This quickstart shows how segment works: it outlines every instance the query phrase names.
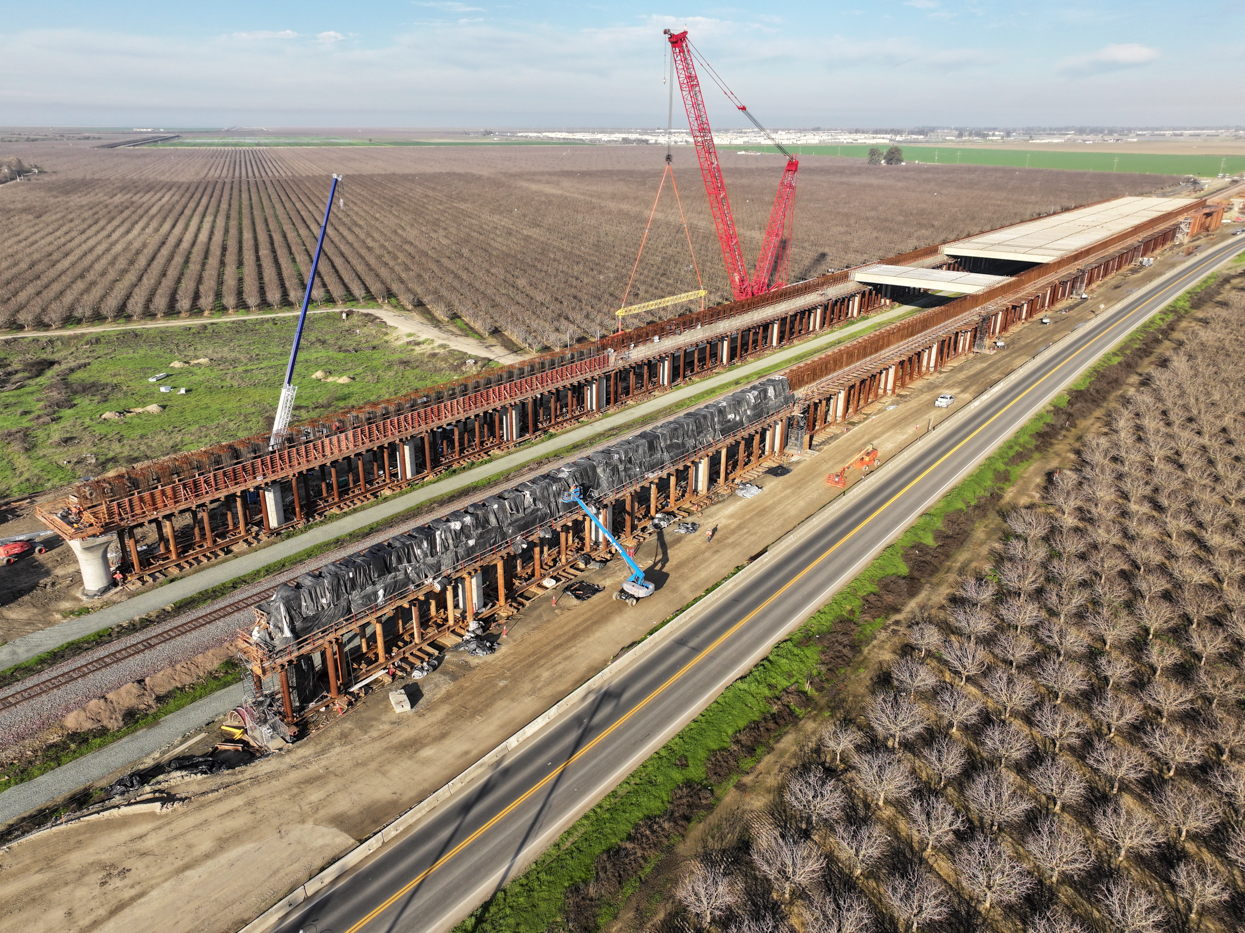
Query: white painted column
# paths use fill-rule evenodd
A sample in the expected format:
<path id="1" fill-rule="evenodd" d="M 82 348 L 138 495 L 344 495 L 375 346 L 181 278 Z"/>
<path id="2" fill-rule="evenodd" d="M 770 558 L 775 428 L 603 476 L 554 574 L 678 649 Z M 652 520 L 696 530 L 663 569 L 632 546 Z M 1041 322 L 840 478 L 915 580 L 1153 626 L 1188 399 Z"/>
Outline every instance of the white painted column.
<path id="1" fill-rule="evenodd" d="M 728 336 L 721 339 L 720 360 L 721 365 L 729 365 L 730 349 L 730 337 Z"/>
<path id="2" fill-rule="evenodd" d="M 770 346 L 773 347 L 777 345 L 779 333 L 779 321 L 774 321 L 771 326 Z"/>
<path id="3" fill-rule="evenodd" d="M 403 479 L 408 480 L 417 475 L 417 465 L 416 440 L 407 440 L 400 443 L 400 455 L 403 473 Z"/>
<path id="4" fill-rule="evenodd" d="M 888 368 L 887 374 L 886 393 L 888 395 L 893 394 L 894 390 L 896 367 L 893 365 Z"/>
<path id="5" fill-rule="evenodd" d="M 261 488 L 261 501 L 268 519 L 269 527 L 274 529 L 283 526 L 285 521 L 282 490 L 277 482 Z"/>
<path id="6" fill-rule="evenodd" d="M 847 394 L 845 390 L 841 390 L 837 393 L 836 410 L 835 420 L 840 422 L 844 419 L 846 399 Z"/>
<path id="7" fill-rule="evenodd" d="M 113 586 L 107 554 L 109 547 L 117 540 L 112 534 L 94 537 L 68 540 L 70 547 L 78 560 L 84 586 L 79 595 L 85 599 L 101 596 Z"/>
<path id="8" fill-rule="evenodd" d="M 819 305 L 817 309 L 815 320 L 814 329 L 818 330 L 821 328 L 825 311 L 825 305 Z"/>

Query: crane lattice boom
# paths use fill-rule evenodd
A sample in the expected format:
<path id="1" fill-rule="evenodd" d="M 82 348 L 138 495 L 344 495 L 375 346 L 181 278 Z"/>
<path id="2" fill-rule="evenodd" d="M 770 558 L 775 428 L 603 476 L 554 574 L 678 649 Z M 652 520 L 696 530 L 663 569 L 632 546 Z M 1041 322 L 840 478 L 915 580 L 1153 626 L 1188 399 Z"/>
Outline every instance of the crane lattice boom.
<path id="1" fill-rule="evenodd" d="M 734 298 L 740 300 L 783 286 L 788 252 L 781 249 L 793 215 L 795 175 L 799 162 L 787 152 L 788 159 L 772 209 L 754 275 L 750 277 L 743 257 L 742 248 L 729 200 L 686 30 L 679 33 L 666 30 L 696 152 Z M 735 106 L 764 131 L 743 104 L 724 87 Z"/>

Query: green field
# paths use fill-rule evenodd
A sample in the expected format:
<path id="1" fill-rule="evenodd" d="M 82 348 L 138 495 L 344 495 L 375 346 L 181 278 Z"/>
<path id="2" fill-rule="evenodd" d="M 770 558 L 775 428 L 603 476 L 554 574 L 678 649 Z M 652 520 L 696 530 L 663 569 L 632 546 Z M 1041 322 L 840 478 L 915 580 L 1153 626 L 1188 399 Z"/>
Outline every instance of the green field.
<path id="1" fill-rule="evenodd" d="M 1099 151 L 1069 152 L 1038 149 L 984 149 L 949 145 L 936 147 L 903 145 L 904 159 L 909 162 L 988 165 L 996 166 L 1151 174 L 1194 175 L 1201 177 L 1214 177 L 1223 172 L 1234 174 L 1245 172 L 1245 156 L 1139 153 L 1126 153 Z M 857 158 L 867 158 L 870 146 L 859 145 L 797 147 L 799 153 Z M 721 147 L 751 151 L 777 151 L 772 147 Z M 885 151 L 888 147 L 883 145 L 876 147 Z"/>
<path id="2" fill-rule="evenodd" d="M 136 462 L 267 431 L 271 425 L 297 319 L 291 316 L 258 321 L 206 324 L 0 341 L 0 441 L 7 455 L 0 459 L 0 498 L 29 493 Z M 299 386 L 294 418 L 303 419 L 397 395 L 464 374 L 465 353 L 395 341 L 394 330 L 362 312 L 345 321 L 333 314 L 309 315 L 293 383 Z M 160 414 L 137 414 L 118 421 L 100 420 L 101 413 L 153 405 L 167 406 Z M 349 384 L 319 382 L 310 377 L 319 369 L 355 380 Z M 169 363 L 203 358 L 211 363 L 175 369 Z M 160 393 L 159 385 L 189 388 L 188 394 Z M 147 379 L 161 371 L 171 374 L 157 385 Z"/>

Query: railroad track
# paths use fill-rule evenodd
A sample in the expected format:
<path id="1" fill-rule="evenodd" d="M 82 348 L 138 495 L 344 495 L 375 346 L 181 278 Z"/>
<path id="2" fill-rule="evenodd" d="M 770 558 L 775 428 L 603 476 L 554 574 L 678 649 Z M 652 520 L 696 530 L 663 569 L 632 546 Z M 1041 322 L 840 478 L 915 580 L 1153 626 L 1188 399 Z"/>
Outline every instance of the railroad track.
<path id="1" fill-rule="evenodd" d="M 237 600 L 159 631 L 155 631 L 123 646 L 96 654 L 51 677 L 23 686 L 0 698 L 0 713 L 6 712 L 34 699 L 55 691 L 83 677 L 103 670 L 155 648 L 252 606 L 270 596 L 278 588 L 274 586 L 265 591 Z"/>

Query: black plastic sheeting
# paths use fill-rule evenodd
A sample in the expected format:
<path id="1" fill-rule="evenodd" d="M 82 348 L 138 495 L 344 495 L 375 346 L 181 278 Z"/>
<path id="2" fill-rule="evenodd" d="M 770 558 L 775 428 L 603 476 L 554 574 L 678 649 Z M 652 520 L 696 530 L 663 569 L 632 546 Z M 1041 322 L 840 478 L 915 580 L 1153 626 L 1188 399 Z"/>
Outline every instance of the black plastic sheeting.
<path id="1" fill-rule="evenodd" d="M 550 536 L 549 525 L 579 506 L 562 502 L 561 495 L 578 485 L 584 498 L 602 497 L 651 475 L 655 476 L 732 433 L 766 420 L 794 403 L 786 377 L 771 378 L 627 438 L 611 446 L 404 533 L 281 585 L 273 595 L 258 606 L 268 620 L 269 632 L 257 627 L 253 634 L 256 640 L 277 648 L 350 615 L 375 608 L 411 588 L 446 584 L 443 575 L 501 547 L 521 552 L 537 529 L 542 537 Z"/>

